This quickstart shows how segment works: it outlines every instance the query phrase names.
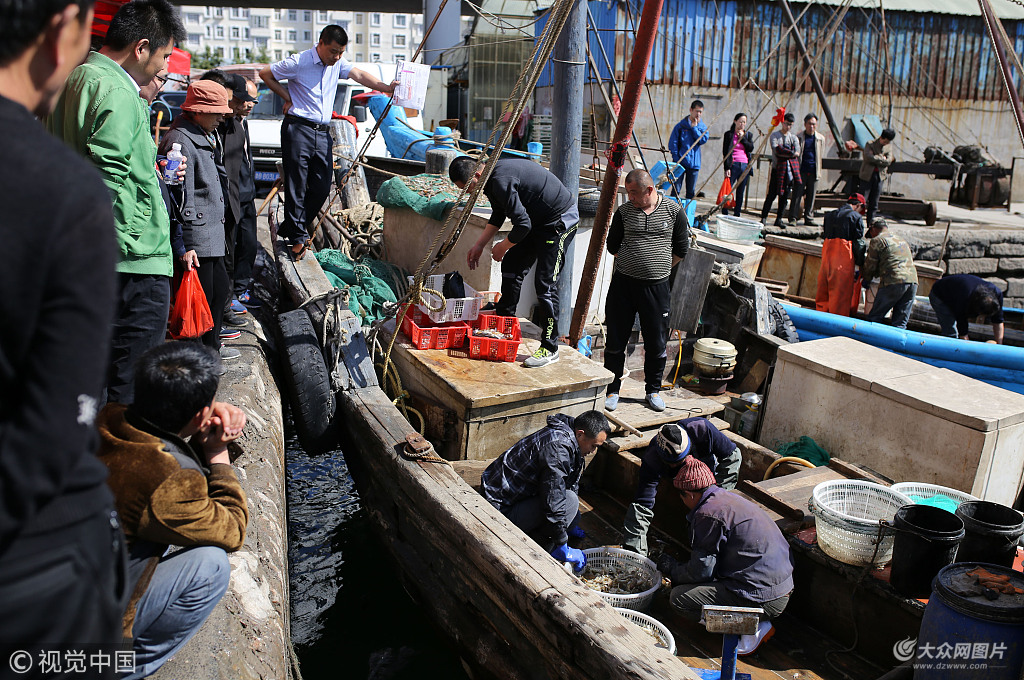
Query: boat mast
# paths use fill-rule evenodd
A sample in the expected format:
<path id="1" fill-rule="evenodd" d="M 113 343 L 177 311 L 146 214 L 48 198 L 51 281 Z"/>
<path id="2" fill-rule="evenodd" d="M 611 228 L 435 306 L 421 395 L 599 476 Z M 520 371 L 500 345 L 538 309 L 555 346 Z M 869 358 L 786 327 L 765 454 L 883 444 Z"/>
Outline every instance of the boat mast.
<path id="1" fill-rule="evenodd" d="M 627 156 L 629 140 L 632 132 L 648 65 L 656 34 L 663 4 L 663 0 L 645 0 L 624 87 L 621 108 L 609 149 L 609 164 L 605 172 L 601 193 L 575 307 L 573 311 L 570 335 L 570 345 L 575 348 L 583 334 L 611 219 L 619 182 L 620 173 Z"/>
<path id="2" fill-rule="evenodd" d="M 1016 125 L 1023 144 L 1024 144 L 1024 114 L 1019 95 L 1014 86 L 1005 50 L 1000 35 L 999 27 L 995 23 L 1000 21 L 996 16 L 988 0 L 978 0 L 981 9 L 982 17 L 991 41 L 994 47 L 1002 78 L 1011 103 Z"/>

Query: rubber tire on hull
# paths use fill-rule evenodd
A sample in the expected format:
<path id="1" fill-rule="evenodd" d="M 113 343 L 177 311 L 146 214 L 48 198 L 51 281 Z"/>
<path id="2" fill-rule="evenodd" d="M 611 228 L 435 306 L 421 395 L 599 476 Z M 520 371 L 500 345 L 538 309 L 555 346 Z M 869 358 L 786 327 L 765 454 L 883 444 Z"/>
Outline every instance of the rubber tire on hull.
<path id="1" fill-rule="evenodd" d="M 775 298 L 771 298 L 769 312 L 771 318 L 774 323 L 775 329 L 773 335 L 783 339 L 791 343 L 799 342 L 799 336 L 796 328 L 785 309 Z"/>
<path id="2" fill-rule="evenodd" d="M 278 315 L 278 321 L 287 393 L 292 409 L 293 420 L 300 442 L 308 454 L 320 454 L 336 448 L 337 436 L 332 424 L 336 407 L 336 403 L 324 357 L 311 320 L 305 310 L 299 309 Z"/>
<path id="3" fill-rule="evenodd" d="M 585 187 L 579 189 L 578 198 L 578 209 L 580 217 L 591 217 L 596 215 L 600 199 L 601 189 L 596 187 Z"/>

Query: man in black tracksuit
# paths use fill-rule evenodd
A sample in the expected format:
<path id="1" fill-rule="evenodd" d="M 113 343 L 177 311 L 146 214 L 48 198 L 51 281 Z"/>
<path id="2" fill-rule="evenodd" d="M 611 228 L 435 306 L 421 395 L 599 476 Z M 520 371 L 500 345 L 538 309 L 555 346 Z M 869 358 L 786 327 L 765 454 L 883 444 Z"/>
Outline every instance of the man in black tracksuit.
<path id="1" fill-rule="evenodd" d="M 645 170 L 636 169 L 626 175 L 625 184 L 629 200 L 621 205 L 614 214 L 607 240 L 608 251 L 615 257 L 614 270 L 607 295 L 605 308 L 607 332 L 604 366 L 616 376 L 607 389 L 605 409 L 613 412 L 617 406 L 627 344 L 632 331 L 634 318 L 639 314 L 645 352 L 646 403 L 655 411 L 664 411 L 665 405 L 659 394 L 665 369 L 670 301 L 669 276 L 672 268 L 686 255 L 689 245 L 689 226 L 684 212 L 676 202 L 664 198 L 656 189 L 652 178 Z"/>
<path id="2" fill-rule="evenodd" d="M 35 657 L 43 650 L 83 649 L 83 645 L 105 644 L 109 656 L 120 639 L 121 599 L 124 593 L 123 538 L 103 465 L 96 457 L 95 418 L 106 376 L 116 298 L 114 221 L 110 196 L 95 167 L 46 131 L 37 119 L 50 113 L 67 76 L 87 56 L 92 3 L 66 0 L 43 3 L 0 2 L 0 127 L 5 133 L 0 182 L 10 198 L 0 216 L 0 233 L 7 257 L 0 271 L 0 457 L 0 646 L 3 668 L 31 667 L 28 677 L 39 677 L 30 657 L 15 661 L 14 649 Z M 114 678 L 110 665 L 88 677 Z"/>
<path id="3" fill-rule="evenodd" d="M 540 367 L 558 360 L 558 322 L 559 299 L 557 285 L 565 251 L 574 237 L 579 218 L 576 198 L 554 175 L 535 162 L 524 159 L 502 159 L 497 162 L 483 190 L 491 204 L 492 215 L 483 234 L 467 255 L 468 267 L 475 269 L 485 247 L 491 245 L 506 217 L 512 222 L 513 227 L 507 238 L 492 246 L 492 258 L 501 263 L 502 277 L 501 296 L 495 310 L 501 316 L 516 316 L 523 280 L 536 262 L 535 284 L 538 303 L 533 321 L 542 329 L 541 344 L 537 351 L 523 363 L 527 367 Z M 471 190 L 480 175 L 474 175 L 475 161 L 467 157 L 454 159 L 448 174 L 457 186 Z"/>

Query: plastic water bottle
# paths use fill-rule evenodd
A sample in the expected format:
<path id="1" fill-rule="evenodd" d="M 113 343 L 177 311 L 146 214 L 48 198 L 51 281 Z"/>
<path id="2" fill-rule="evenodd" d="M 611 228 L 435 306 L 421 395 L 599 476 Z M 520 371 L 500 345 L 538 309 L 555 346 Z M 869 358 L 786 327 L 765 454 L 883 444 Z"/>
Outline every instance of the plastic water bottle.
<path id="1" fill-rule="evenodd" d="M 741 436 L 749 438 L 753 436 L 756 426 L 758 418 L 758 404 L 751 404 L 741 416 L 740 431 Z"/>
<path id="2" fill-rule="evenodd" d="M 166 158 L 167 163 L 163 171 L 164 182 L 169 185 L 175 185 L 180 184 L 181 180 L 177 176 L 177 171 L 184 157 L 181 151 L 181 144 L 174 142 L 171 146 L 171 150 L 167 153 Z"/>

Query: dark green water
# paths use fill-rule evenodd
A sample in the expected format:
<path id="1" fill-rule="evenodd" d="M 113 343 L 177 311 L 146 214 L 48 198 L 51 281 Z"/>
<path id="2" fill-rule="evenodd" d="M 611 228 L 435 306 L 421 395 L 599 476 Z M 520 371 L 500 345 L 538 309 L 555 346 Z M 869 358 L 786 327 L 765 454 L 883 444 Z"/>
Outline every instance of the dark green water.
<path id="1" fill-rule="evenodd" d="M 395 680 L 437 678 L 468 680 L 457 655 L 434 630 L 431 621 L 402 588 L 396 569 L 385 550 L 371 530 L 369 519 L 360 501 L 341 451 L 324 456 L 310 457 L 302 449 L 292 433 L 286 438 L 289 548 L 292 619 L 292 634 L 305 680 L 352 679 Z"/>

